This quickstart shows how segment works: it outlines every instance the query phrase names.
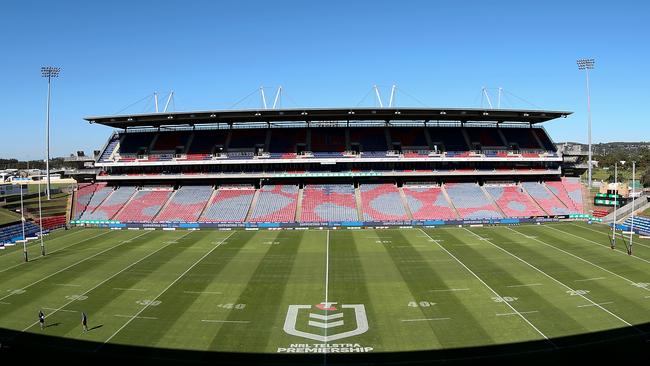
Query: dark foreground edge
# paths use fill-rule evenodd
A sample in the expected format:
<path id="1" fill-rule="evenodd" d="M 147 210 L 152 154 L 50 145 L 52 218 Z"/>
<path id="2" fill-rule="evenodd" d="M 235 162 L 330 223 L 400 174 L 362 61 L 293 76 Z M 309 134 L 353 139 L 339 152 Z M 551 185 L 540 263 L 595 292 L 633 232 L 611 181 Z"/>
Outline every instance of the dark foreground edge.
<path id="1" fill-rule="evenodd" d="M 209 352 L 164 349 L 96 343 L 4 329 L 0 329 L 0 364 L 13 366 L 13 362 L 64 362 L 68 364 L 103 365 L 121 366 L 120 363 L 143 365 L 197 365 L 202 364 L 225 365 L 325 365 L 417 365 L 434 364 L 457 365 L 489 365 L 493 364 L 542 365 L 582 364 L 610 362 L 622 365 L 650 365 L 650 322 L 633 328 L 624 328 L 555 339 L 548 341 L 535 341 L 504 345 L 430 351 L 353 354 L 262 354 Z"/>

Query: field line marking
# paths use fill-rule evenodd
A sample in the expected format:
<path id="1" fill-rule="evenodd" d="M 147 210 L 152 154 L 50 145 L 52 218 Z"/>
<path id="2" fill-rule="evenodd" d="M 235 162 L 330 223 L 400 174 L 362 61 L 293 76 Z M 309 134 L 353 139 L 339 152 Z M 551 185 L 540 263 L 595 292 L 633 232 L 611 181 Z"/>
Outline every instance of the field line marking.
<path id="1" fill-rule="evenodd" d="M 183 291 L 183 293 L 190 294 L 222 294 L 222 292 L 212 291 Z"/>
<path id="2" fill-rule="evenodd" d="M 584 304 L 586 305 L 582 305 L 576 306 L 579 308 L 595 306 L 594 304 Z M 607 302 L 603 302 L 596 304 L 599 305 L 605 305 L 614 303 L 613 301 L 609 301 Z"/>
<path id="3" fill-rule="evenodd" d="M 517 315 L 517 313 L 499 313 L 495 315 L 498 316 L 504 316 Z M 540 311 L 534 310 L 532 311 L 525 311 L 519 312 L 522 314 L 528 314 L 537 313 Z"/>
<path id="4" fill-rule="evenodd" d="M 491 287 L 485 282 L 474 272 L 455 256 L 434 239 L 427 234 L 424 230 L 420 228 L 419 230 L 429 237 L 432 240 L 443 250 L 454 259 L 470 273 L 496 296 L 501 298 L 500 294 L 499 294 Z M 511 309 L 523 320 L 539 334 L 551 344 L 554 348 L 558 348 L 556 344 L 550 339 L 534 325 L 508 302 L 507 301 L 503 303 Z"/>
<path id="5" fill-rule="evenodd" d="M 53 314 L 58 311 L 65 312 L 76 313 L 79 311 L 72 310 L 52 308 L 47 307 L 43 307 L 43 309 L 48 310 L 54 310 L 54 312 L 50 314 L 47 315 L 49 315 Z M 35 322 L 32 326 L 37 324 L 39 322 Z M 29 329 L 28 327 L 27 329 Z"/>
<path id="6" fill-rule="evenodd" d="M 588 230 L 597 233 L 610 237 L 609 233 L 606 233 L 601 231 L 578 225 L 572 223 L 568 225 L 570 225 Z M 648 245 L 641 243 L 638 242 L 633 245 L 639 245 L 648 248 L 650 248 Z M 615 233 L 618 235 L 622 238 L 626 239 L 630 237 L 629 236 L 625 236 L 621 233 Z"/>
<path id="7" fill-rule="evenodd" d="M 135 262 L 124 268 L 118 272 L 105 279 L 83 293 L 82 296 L 86 294 L 100 286 L 123 272 L 135 265 L 154 254 L 167 247 L 170 244 L 163 246 Z M 66 310 L 61 310 L 72 303 L 77 300 L 71 300 L 54 311 L 49 315 L 51 315 L 59 311 L 64 311 Z M 38 323 L 38 321 L 32 324 L 23 330 L 23 332 L 27 330 Z M 153 231 L 148 231 L 138 236 L 135 238 L 139 238 Z"/>
<path id="8" fill-rule="evenodd" d="M 97 347 L 93 350 L 96 352 L 113 338 L 123 329 L 129 324 L 144 311 L 149 308 L 149 306 L 167 291 L 176 283 L 197 265 L 205 258 L 209 255 L 220 246 L 224 242 L 238 231 L 232 231 L 226 238 L 222 239 L 220 243 L 216 245 L 200 258 L 193 264 L 188 268 L 163 290 L 157 296 L 153 298 L 151 302 L 146 305 L 134 315 L 124 324 L 117 330 L 105 341 Z"/>
<path id="9" fill-rule="evenodd" d="M 329 276 L 329 256 L 330 236 L 330 232 L 328 228 L 326 238 L 326 263 L 325 290 L 325 302 L 328 302 L 328 298 Z M 327 335 L 325 335 L 325 338 L 327 338 Z M 325 332 L 327 331 L 326 329 Z"/>
<path id="10" fill-rule="evenodd" d="M 113 290 L 126 291 L 139 291 L 143 292 L 148 290 L 145 289 L 129 288 L 113 288 Z"/>
<path id="11" fill-rule="evenodd" d="M 88 260 L 120 246 L 124 244 L 120 243 L 116 245 L 108 248 L 102 251 L 91 256 L 81 260 L 66 267 L 60 270 L 38 280 L 28 285 L 21 288 L 23 290 L 43 281 L 55 275 L 75 266 Z M 2 300 L 12 295 L 10 294 L 0 298 Z M 139 237 L 148 233 L 148 232 L 138 236 Z"/>
<path id="12" fill-rule="evenodd" d="M 544 225 L 544 227 L 566 234 L 568 234 L 575 237 L 595 244 L 599 246 L 604 247 L 611 250 L 609 245 L 603 245 L 590 239 L 585 238 L 566 231 L 555 228 L 551 226 L 548 226 Z M 650 261 L 647 260 L 643 258 L 641 258 L 637 256 L 628 256 L 627 253 L 622 252 L 617 250 L 614 250 L 615 253 L 617 253 L 633 258 L 635 258 L 644 262 L 650 264 Z"/>
<path id="13" fill-rule="evenodd" d="M 451 318 L 446 317 L 444 318 L 431 318 L 413 319 L 403 319 L 400 321 L 405 322 L 410 322 L 429 321 L 437 321 L 446 320 L 450 320 Z"/>
<path id="14" fill-rule="evenodd" d="M 200 321 L 202 322 L 215 323 L 238 323 L 245 324 L 250 323 L 250 321 L 238 320 L 216 320 L 204 319 Z"/>
<path id="15" fill-rule="evenodd" d="M 60 248 L 49 253 L 48 255 L 50 255 L 57 252 L 68 248 L 73 246 L 98 237 L 107 234 L 111 231 L 107 231 L 83 240 L 74 243 L 62 248 Z M 22 262 L 16 265 L 0 270 L 0 274 L 11 269 L 25 264 L 29 263 L 31 262 Z"/>
<path id="16" fill-rule="evenodd" d="M 529 284 L 511 285 L 505 287 L 510 288 L 528 287 L 537 286 L 541 286 L 544 284 L 538 283 L 531 283 L 533 284 Z"/>
<path id="17" fill-rule="evenodd" d="M 139 316 L 135 318 L 142 319 L 156 320 L 159 318 L 153 317 Z M 124 315 L 116 314 L 113 316 L 118 317 L 129 318 L 132 316 L 128 315 Z"/>
<path id="18" fill-rule="evenodd" d="M 464 291 L 468 291 L 471 289 L 467 288 L 451 288 L 449 289 L 433 289 L 428 291 L 431 292 L 447 292 Z"/>
<path id="19" fill-rule="evenodd" d="M 574 280 L 574 282 L 583 282 L 599 280 L 606 279 L 605 277 L 593 277 L 595 278 L 590 278 L 584 279 Z"/>
<path id="20" fill-rule="evenodd" d="M 527 264 L 531 267 L 537 270 L 549 278 L 560 284 L 572 292 L 576 290 L 553 277 L 549 275 L 545 272 L 524 260 L 497 245 L 492 243 L 496 247 L 500 249 Z M 583 294 L 578 293 L 578 297 L 579 296 L 591 303 L 620 321 L 633 328 L 637 331 L 643 333 L 643 332 L 628 322 L 617 315 L 606 309 L 587 297 Z M 555 247 L 544 242 L 539 239 L 535 238 L 533 240 L 537 241 L 543 244 L 548 246 Z M 517 233 L 521 235 L 526 235 L 508 227 L 508 229 Z"/>
<path id="21" fill-rule="evenodd" d="M 68 284 L 56 283 L 53 285 L 59 286 L 76 287 L 81 287 L 81 285 L 75 284 Z"/>

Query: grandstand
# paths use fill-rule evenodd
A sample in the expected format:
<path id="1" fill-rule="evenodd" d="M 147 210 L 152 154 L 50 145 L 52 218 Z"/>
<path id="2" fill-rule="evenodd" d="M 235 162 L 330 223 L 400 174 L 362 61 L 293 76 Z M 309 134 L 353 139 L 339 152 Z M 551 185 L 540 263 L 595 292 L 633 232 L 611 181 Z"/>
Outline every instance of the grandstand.
<path id="1" fill-rule="evenodd" d="M 173 227 L 178 224 L 213 225 L 302 225 L 420 224 L 428 220 L 453 223 L 469 220 L 492 222 L 507 219 L 554 218 L 583 213 L 582 187 L 577 177 L 563 177 L 561 157 L 541 123 L 566 116 L 569 112 L 513 110 L 389 108 L 287 109 L 220 111 L 88 117 L 89 122 L 115 128 L 95 163 L 103 169 L 93 184 L 80 186 L 74 197 L 73 223 L 143 224 Z"/>

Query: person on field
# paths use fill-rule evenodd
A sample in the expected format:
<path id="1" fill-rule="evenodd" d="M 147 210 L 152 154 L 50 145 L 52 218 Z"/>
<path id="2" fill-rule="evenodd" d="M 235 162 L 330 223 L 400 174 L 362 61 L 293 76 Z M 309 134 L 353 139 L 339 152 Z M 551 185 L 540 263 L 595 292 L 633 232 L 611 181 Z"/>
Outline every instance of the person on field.
<path id="1" fill-rule="evenodd" d="M 87 316 L 85 312 L 82 312 L 81 323 L 82 323 L 83 331 L 84 333 L 88 331 L 87 324 Z"/>
<path id="2" fill-rule="evenodd" d="M 45 326 L 45 316 L 44 314 L 40 309 L 39 312 L 38 316 L 40 325 L 40 329 L 43 330 Z"/>

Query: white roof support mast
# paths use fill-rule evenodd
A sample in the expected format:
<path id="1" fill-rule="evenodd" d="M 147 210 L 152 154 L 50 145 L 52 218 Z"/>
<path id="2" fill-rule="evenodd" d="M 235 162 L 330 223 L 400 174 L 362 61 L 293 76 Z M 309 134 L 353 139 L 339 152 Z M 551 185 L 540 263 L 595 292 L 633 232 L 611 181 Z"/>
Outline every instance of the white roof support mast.
<path id="1" fill-rule="evenodd" d="M 376 96 L 379 104 L 380 108 L 384 108 L 382 100 L 380 94 L 379 89 L 376 84 L 375 86 L 374 84 L 373 88 L 375 91 Z"/>
<path id="2" fill-rule="evenodd" d="M 282 91 L 282 86 L 280 85 L 277 90 L 272 107 L 272 109 L 275 109 L 277 105 L 281 95 Z"/>
<path id="3" fill-rule="evenodd" d="M 393 107 L 394 102 L 395 98 L 396 86 L 394 83 L 391 88 L 390 98 L 389 101 L 389 108 Z"/>
<path id="4" fill-rule="evenodd" d="M 155 91 L 153 95 L 155 107 L 155 113 L 159 113 L 158 100 L 158 93 L 156 92 Z"/>
<path id="5" fill-rule="evenodd" d="M 488 103 L 490 109 L 493 109 L 493 106 L 489 95 L 486 87 L 483 87 L 482 90 L 482 92 Z"/>
<path id="6" fill-rule="evenodd" d="M 264 88 L 263 86 L 259 86 L 261 87 L 259 88 L 262 102 L 262 105 L 263 109 L 267 109 L 266 96 L 265 98 Z"/>
<path id="7" fill-rule="evenodd" d="M 167 112 L 168 107 L 170 102 L 173 98 L 174 92 L 175 91 L 171 90 L 164 107 L 163 112 L 163 113 Z"/>

